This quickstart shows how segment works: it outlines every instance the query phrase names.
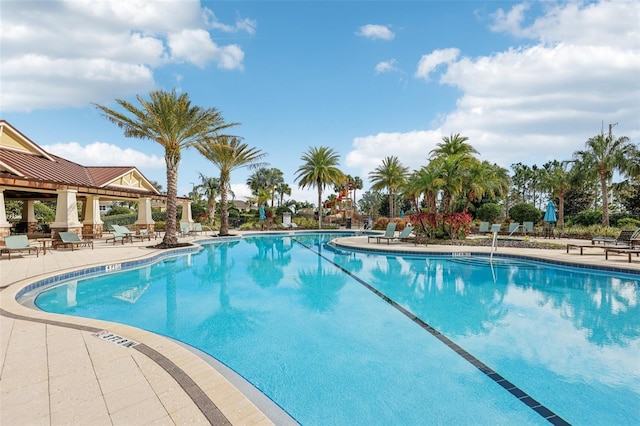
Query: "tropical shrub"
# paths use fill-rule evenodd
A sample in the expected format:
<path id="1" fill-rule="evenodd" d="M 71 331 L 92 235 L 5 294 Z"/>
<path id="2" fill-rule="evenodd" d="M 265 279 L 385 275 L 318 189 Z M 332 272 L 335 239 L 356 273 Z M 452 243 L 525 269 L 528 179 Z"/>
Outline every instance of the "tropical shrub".
<path id="1" fill-rule="evenodd" d="M 573 218 L 572 223 L 576 225 L 584 226 L 586 227 L 599 224 L 602 222 L 602 212 L 598 210 L 591 209 L 585 210 L 579 213 Z"/>
<path id="2" fill-rule="evenodd" d="M 617 221 L 617 227 L 623 229 L 635 229 L 640 227 L 640 220 L 632 218 L 626 217 L 618 220 Z"/>
<path id="3" fill-rule="evenodd" d="M 500 222 L 503 218 L 503 211 L 502 207 L 497 204 L 493 203 L 485 203 L 476 210 L 476 216 L 478 219 L 492 223 Z"/>
<path id="4" fill-rule="evenodd" d="M 536 223 L 542 219 L 542 212 L 532 205 L 527 203 L 518 203 L 509 209 L 509 217 L 514 221 L 519 223 L 524 222 L 532 222 Z"/>

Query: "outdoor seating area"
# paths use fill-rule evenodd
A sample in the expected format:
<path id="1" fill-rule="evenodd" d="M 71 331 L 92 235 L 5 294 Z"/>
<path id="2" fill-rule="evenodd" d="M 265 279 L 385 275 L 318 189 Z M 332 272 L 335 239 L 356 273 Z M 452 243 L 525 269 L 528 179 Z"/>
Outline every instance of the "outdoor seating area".
<path id="1" fill-rule="evenodd" d="M 629 254 L 629 262 L 631 262 L 631 254 L 637 254 L 638 251 L 635 246 L 640 247 L 640 228 L 633 230 L 622 230 L 617 238 L 609 237 L 593 237 L 590 242 L 572 242 L 566 244 L 566 253 L 569 253 L 571 249 L 579 249 L 580 255 L 584 255 L 584 250 L 593 248 L 604 249 L 605 259 L 608 259 L 608 253 Z"/>

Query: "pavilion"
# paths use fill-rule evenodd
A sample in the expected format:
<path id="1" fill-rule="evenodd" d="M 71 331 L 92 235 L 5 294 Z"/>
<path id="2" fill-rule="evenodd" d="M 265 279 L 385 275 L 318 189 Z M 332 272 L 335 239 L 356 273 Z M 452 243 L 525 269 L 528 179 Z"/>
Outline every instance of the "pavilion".
<path id="1" fill-rule="evenodd" d="M 152 203 L 165 203 L 166 199 L 135 166 L 83 166 L 47 152 L 5 120 L 0 120 L 0 240 L 11 234 L 12 224 L 7 221 L 5 201 L 21 201 L 23 204 L 21 224 L 26 233 L 36 233 L 37 221 L 34 211 L 34 201 L 56 201 L 56 219 L 50 226 L 52 239 L 60 232 L 71 231 L 85 237 L 101 238 L 103 231 L 103 222 L 100 216 L 100 204 L 112 201 L 132 201 L 138 203 L 138 216 L 135 224 L 136 230 L 145 229 L 151 233 L 155 230 L 151 212 Z M 183 204 L 182 220 L 192 223 L 190 203 L 190 199 L 179 199 Z"/>

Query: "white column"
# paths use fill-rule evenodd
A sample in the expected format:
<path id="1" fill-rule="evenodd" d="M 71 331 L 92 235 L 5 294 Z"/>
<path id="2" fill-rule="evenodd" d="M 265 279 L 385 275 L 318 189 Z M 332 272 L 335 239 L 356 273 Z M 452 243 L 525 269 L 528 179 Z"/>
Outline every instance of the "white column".
<path id="1" fill-rule="evenodd" d="M 56 210 L 56 218 L 55 223 L 51 224 L 51 228 L 75 228 L 80 227 L 83 225 L 79 222 L 76 195 L 77 191 L 66 189 L 64 190 L 58 190 Z"/>
<path id="2" fill-rule="evenodd" d="M 101 224 L 105 223 L 101 220 L 99 204 L 99 196 L 95 196 L 87 196 L 85 203 L 84 209 L 84 213 L 83 224 Z"/>
<path id="3" fill-rule="evenodd" d="M 147 197 L 143 197 L 139 199 L 138 212 L 138 218 L 135 224 L 138 225 L 146 225 L 153 224 L 156 222 L 152 218 L 151 202 L 151 198 Z"/>
<path id="4" fill-rule="evenodd" d="M 181 222 L 188 222 L 189 224 L 189 229 L 192 229 L 193 219 L 192 220 L 191 205 L 191 200 L 187 200 L 182 202 L 182 215 Z"/>
<path id="5" fill-rule="evenodd" d="M 0 227 L 3 227 L 10 228 L 11 224 L 7 221 L 6 212 L 5 202 L 4 197 L 4 188 L 0 188 Z"/>
<path id="6" fill-rule="evenodd" d="M 37 222 L 37 220 L 35 216 L 34 206 L 34 202 L 33 200 L 29 200 L 25 202 L 23 202 L 22 219 L 23 222 Z"/>

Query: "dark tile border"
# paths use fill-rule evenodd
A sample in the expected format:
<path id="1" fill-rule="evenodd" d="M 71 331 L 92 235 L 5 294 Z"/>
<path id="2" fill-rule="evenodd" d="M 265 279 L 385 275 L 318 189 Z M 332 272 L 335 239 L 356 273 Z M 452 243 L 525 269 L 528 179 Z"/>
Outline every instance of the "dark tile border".
<path id="1" fill-rule="evenodd" d="M 211 425 L 232 425 L 229 421 L 202 389 L 179 367 L 159 352 L 143 343 L 131 347 L 149 358 L 157 364 L 173 378 L 187 394 L 200 410 L 207 419 Z M 0 315 L 14 319 L 51 325 L 95 333 L 101 331 L 101 329 L 93 327 L 52 320 L 27 317 L 9 312 L 0 308 Z"/>

